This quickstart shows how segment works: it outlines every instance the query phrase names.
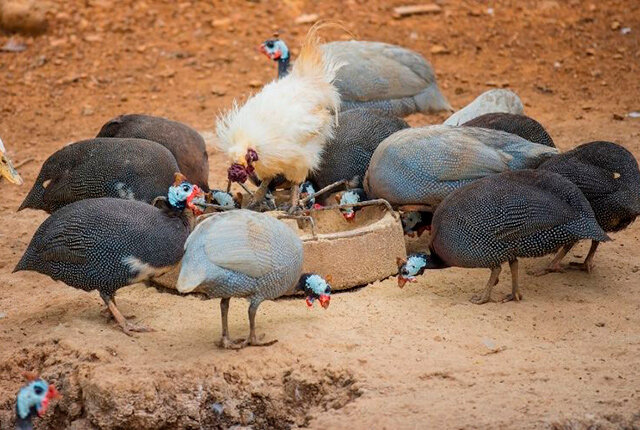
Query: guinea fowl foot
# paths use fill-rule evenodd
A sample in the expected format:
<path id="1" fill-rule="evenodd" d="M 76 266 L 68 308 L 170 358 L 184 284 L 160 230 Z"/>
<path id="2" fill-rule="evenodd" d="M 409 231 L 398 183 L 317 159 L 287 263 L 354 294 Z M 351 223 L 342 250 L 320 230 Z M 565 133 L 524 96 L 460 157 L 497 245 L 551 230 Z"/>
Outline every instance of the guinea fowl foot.
<path id="1" fill-rule="evenodd" d="M 535 271 L 529 273 L 533 275 L 533 276 L 540 277 L 538 276 L 543 276 L 550 273 L 564 273 L 565 269 L 561 266 L 558 264 L 556 265 L 549 265 L 548 267 Z"/>
<path id="2" fill-rule="evenodd" d="M 482 304 L 490 302 L 490 297 L 483 294 L 476 294 L 478 295 L 473 295 L 470 300 L 471 303 L 476 304 Z"/>
<path id="3" fill-rule="evenodd" d="M 577 262 L 573 262 L 569 263 L 569 267 L 579 270 L 587 272 L 589 274 L 591 274 L 595 265 L 591 262 L 586 262 L 586 261 L 581 263 Z"/>
<path id="4" fill-rule="evenodd" d="M 505 296 L 503 300 L 502 299 L 502 303 L 505 303 L 511 301 L 521 301 L 523 298 L 522 294 L 518 293 L 520 292 L 515 293 L 516 294 L 511 293 Z"/>
<path id="5" fill-rule="evenodd" d="M 155 329 L 143 325 L 139 325 L 133 324 L 127 321 L 124 325 L 120 325 L 124 333 L 130 336 L 132 336 L 134 332 L 139 332 L 137 333 L 146 332 L 153 332 L 156 330 Z"/>
<path id="6" fill-rule="evenodd" d="M 259 342 L 255 336 L 246 339 L 232 340 L 228 338 L 223 337 L 221 341 L 221 346 L 226 349 L 234 349 L 238 350 L 250 346 L 263 347 L 270 346 L 278 342 L 277 339 L 266 342 Z M 261 334 L 260 338 L 261 340 L 265 337 Z"/>

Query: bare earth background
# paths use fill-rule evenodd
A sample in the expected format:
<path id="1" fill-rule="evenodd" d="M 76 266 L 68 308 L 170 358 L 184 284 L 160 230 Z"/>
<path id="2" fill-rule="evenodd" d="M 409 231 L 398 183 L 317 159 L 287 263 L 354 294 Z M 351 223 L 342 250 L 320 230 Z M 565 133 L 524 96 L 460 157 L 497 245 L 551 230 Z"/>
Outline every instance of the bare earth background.
<path id="1" fill-rule="evenodd" d="M 330 309 L 308 311 L 302 299 L 263 303 L 258 316 L 259 331 L 281 341 L 270 348 L 222 351 L 213 344 L 220 337 L 219 302 L 180 297 L 136 285 L 119 291 L 119 307 L 158 331 L 129 338 L 103 319 L 99 295 L 83 293 L 34 273 L 10 274 L 45 213 L 30 211 L 15 213 L 47 156 L 67 143 L 94 136 L 105 121 L 118 114 L 140 112 L 172 117 L 204 131 L 213 129 L 216 113 L 275 77 L 275 66 L 255 50 L 258 43 L 278 28 L 294 48 L 309 27 L 294 20 L 304 13 L 341 20 L 360 38 L 397 43 L 424 53 L 434 66 L 442 89 L 457 109 L 491 86 L 506 86 L 521 95 L 527 113 L 544 124 L 562 150 L 596 139 L 617 141 L 640 157 L 640 120 L 625 115 L 640 108 L 640 4 L 636 1 L 441 1 L 442 13 L 395 20 L 390 11 L 402 1 L 233 1 L 71 0 L 42 4 L 51 25 L 43 36 L 16 38 L 28 44 L 25 53 L 0 53 L 0 134 L 15 162 L 35 159 L 20 169 L 26 183 L 20 188 L 1 182 L 0 230 L 0 428 L 10 427 L 15 393 L 22 383 L 21 370 L 38 370 L 65 394 L 37 428 L 213 428 L 241 424 L 255 427 L 370 428 L 628 428 L 640 426 L 640 227 L 637 223 L 598 249 L 595 273 L 570 272 L 535 278 L 525 272 L 548 263 L 549 257 L 521 264 L 524 302 L 475 306 L 467 300 L 485 284 L 489 271 L 456 269 L 432 272 L 400 291 L 394 278 L 334 297 Z M 246 303 L 233 300 L 230 325 L 233 336 L 247 334 Z M 225 161 L 211 149 L 211 184 L 221 186 L 224 179 Z M 441 122 L 445 116 L 411 116 L 413 126 Z M 508 270 L 493 294 L 497 300 L 510 289 Z M 580 245 L 566 261 L 583 258 L 587 247 Z M 327 39 L 345 37 L 338 30 L 328 30 Z M 0 47 L 10 38 L 0 33 Z M 359 265 L 357 255 L 345 265 Z"/>

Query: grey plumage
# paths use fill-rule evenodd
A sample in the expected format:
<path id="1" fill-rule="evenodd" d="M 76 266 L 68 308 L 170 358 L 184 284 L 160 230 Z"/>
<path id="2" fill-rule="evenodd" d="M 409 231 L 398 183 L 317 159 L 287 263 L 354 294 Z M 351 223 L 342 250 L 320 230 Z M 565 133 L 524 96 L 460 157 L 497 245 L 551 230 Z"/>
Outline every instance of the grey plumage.
<path id="1" fill-rule="evenodd" d="M 200 223 L 185 243 L 185 252 L 177 284 L 178 291 L 184 293 L 196 290 L 206 292 L 209 296 L 223 299 L 221 305 L 223 313 L 223 347 L 228 340 L 226 324 L 226 315 L 230 297 L 245 298 L 250 302 L 251 344 L 256 343 L 253 323 L 258 306 L 262 301 L 276 298 L 293 289 L 301 274 L 303 261 L 303 250 L 301 241 L 294 231 L 275 218 L 268 215 L 246 210 L 236 210 L 216 215 Z"/>
<path id="2" fill-rule="evenodd" d="M 357 179 L 356 183 L 351 185 L 360 187 L 371 158 L 379 143 L 392 134 L 409 126 L 403 119 L 387 115 L 381 111 L 359 108 L 340 113 L 338 119 L 338 125 L 335 130 L 335 136 L 327 145 L 322 155 L 322 159 L 319 169 L 312 173 L 309 178 L 319 189 L 338 181 Z"/>
<path id="3" fill-rule="evenodd" d="M 483 93 L 466 106 L 452 114 L 443 124 L 457 126 L 462 124 L 487 113 L 502 112 L 517 114 L 523 114 L 524 108 L 520 98 L 512 91 L 505 89 L 492 89 Z"/>
<path id="4" fill-rule="evenodd" d="M 159 143 L 168 149 L 175 158 L 181 173 L 185 175 L 189 181 L 197 185 L 204 191 L 209 191 L 208 182 L 209 169 L 208 162 L 208 155 L 203 137 L 194 129 L 182 123 L 159 117 L 137 114 L 120 115 L 105 123 L 96 137 L 138 138 L 150 140 Z"/>
<path id="5" fill-rule="evenodd" d="M 84 199 L 102 197 L 112 197 L 138 200 L 150 203 L 155 197 L 166 194 L 168 187 L 173 183 L 174 173 L 178 171 L 178 166 L 172 154 L 160 144 L 142 139 L 122 139 L 96 138 L 71 144 L 52 154 L 44 163 L 32 188 L 18 210 L 28 208 L 41 209 L 51 213 L 68 204 Z"/>
<path id="6" fill-rule="evenodd" d="M 541 256 L 552 252 L 564 245 L 583 239 L 608 240 L 608 237 L 598 224 L 590 205 L 579 189 L 570 181 L 558 174 L 543 170 L 526 169 L 489 176 L 455 191 L 446 198 L 434 213 L 430 245 L 431 255 L 423 257 L 427 268 L 438 268 L 452 266 L 476 268 L 483 267 L 492 269 L 492 276 L 483 295 L 472 299 L 475 303 L 484 303 L 490 299 L 491 290 L 497 281 L 502 263 L 509 262 L 512 270 L 512 299 L 519 300 L 517 266 L 517 258 Z"/>
<path id="7" fill-rule="evenodd" d="M 374 108 L 398 116 L 404 116 L 418 112 L 429 113 L 452 109 L 450 105 L 438 87 L 432 67 L 428 61 L 418 53 L 396 45 L 378 42 L 377 41 L 338 41 L 325 44 L 320 47 L 334 59 L 344 65 L 338 72 L 334 83 L 340 91 L 342 102 L 341 110 L 346 110 L 359 107 Z"/>
<path id="8" fill-rule="evenodd" d="M 401 130 L 383 141 L 374 152 L 364 182 L 365 191 L 370 198 L 383 198 L 395 205 L 428 205 L 434 208 L 451 192 L 480 178 L 509 170 L 537 167 L 541 162 L 558 153 L 556 149 L 533 143 L 513 134 L 495 130 L 470 127 L 454 127 L 443 125 Z"/>
<path id="9" fill-rule="evenodd" d="M 541 124 L 532 118 L 522 115 L 500 112 L 495 112 L 482 115 L 464 123 L 462 126 L 478 127 L 504 131 L 515 134 L 532 142 L 552 147 L 555 147 L 553 140 Z"/>
<path id="10" fill-rule="evenodd" d="M 544 162 L 539 168 L 560 174 L 578 186 L 592 207 L 599 225 L 607 232 L 615 232 L 624 229 L 640 215 L 640 173 L 637 161 L 631 153 L 623 147 L 615 143 L 603 141 L 596 141 L 581 145 L 569 151 L 554 157 Z M 595 252 L 594 244 L 585 263 L 585 269 L 590 270 L 589 266 Z"/>
<path id="11" fill-rule="evenodd" d="M 73 287 L 87 291 L 98 290 L 110 310 L 114 294 L 121 287 L 146 280 L 167 270 L 179 262 L 183 254 L 183 247 L 189 233 L 192 222 L 189 209 L 183 211 L 168 209 L 163 210 L 142 202 L 110 198 L 97 198 L 74 202 L 57 211 L 44 221 L 34 235 L 27 249 L 14 271 L 30 270 L 44 274 Z M 126 332 L 136 329 L 124 321 L 120 324 Z M 112 310 L 117 320 L 118 315 Z"/>

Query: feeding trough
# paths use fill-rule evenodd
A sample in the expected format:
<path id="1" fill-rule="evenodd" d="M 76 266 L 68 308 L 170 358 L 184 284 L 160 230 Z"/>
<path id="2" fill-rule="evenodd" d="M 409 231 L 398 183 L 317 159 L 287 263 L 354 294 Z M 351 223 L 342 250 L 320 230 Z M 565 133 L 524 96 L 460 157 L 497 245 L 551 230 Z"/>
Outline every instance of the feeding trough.
<path id="1" fill-rule="evenodd" d="M 397 274 L 396 257 L 406 258 L 406 251 L 402 227 L 398 214 L 382 204 L 361 207 L 353 221 L 347 221 L 336 208 L 327 210 L 311 211 L 308 218 L 290 218 L 283 212 L 278 211 L 266 212 L 270 215 L 279 218 L 297 233 L 303 242 L 304 256 L 303 271 L 317 273 L 324 276 L 332 275 L 332 289 L 341 290 L 368 284 Z M 154 279 L 153 283 L 174 289 L 180 269 L 180 265 L 161 276 Z"/>

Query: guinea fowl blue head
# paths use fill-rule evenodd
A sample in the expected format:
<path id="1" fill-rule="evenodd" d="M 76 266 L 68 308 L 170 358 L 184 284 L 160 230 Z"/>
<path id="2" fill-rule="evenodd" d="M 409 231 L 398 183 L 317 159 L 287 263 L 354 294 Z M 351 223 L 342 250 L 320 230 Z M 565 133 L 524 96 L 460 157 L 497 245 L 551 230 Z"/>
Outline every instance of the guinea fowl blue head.
<path id="1" fill-rule="evenodd" d="M 348 190 L 340 194 L 336 195 L 336 200 L 339 205 L 344 205 L 360 203 L 366 199 L 366 197 L 363 190 L 359 189 L 355 189 L 351 190 Z M 354 221 L 356 213 L 361 207 L 351 207 L 350 206 L 339 208 L 344 218 L 348 221 Z"/>
<path id="2" fill-rule="evenodd" d="M 174 184 L 169 189 L 167 199 L 170 205 L 174 208 L 180 210 L 187 208 L 191 209 L 196 214 L 200 214 L 202 211 L 195 205 L 198 201 L 203 199 L 204 194 L 198 186 L 190 183 L 182 174 L 176 172 L 174 179 Z"/>
<path id="3" fill-rule="evenodd" d="M 306 181 L 300 185 L 299 190 L 299 199 L 303 199 L 315 193 L 315 190 L 313 185 L 310 181 Z M 306 202 L 305 207 L 307 209 L 311 209 L 315 204 L 315 196 Z"/>
<path id="4" fill-rule="evenodd" d="M 302 275 L 296 287 L 296 290 L 303 291 L 306 295 L 306 302 L 307 306 L 312 307 L 315 300 L 317 299 L 322 307 L 325 309 L 329 308 L 331 293 L 331 289 L 330 285 L 331 279 L 331 275 L 324 278 L 319 275 L 307 273 Z"/>
<path id="5" fill-rule="evenodd" d="M 236 208 L 240 208 L 240 204 L 230 193 L 220 190 L 215 189 L 211 191 L 211 198 L 214 204 L 216 204 L 225 208 L 231 209 Z"/>
<path id="6" fill-rule="evenodd" d="M 6 150 L 3 143 L 0 138 L 0 178 L 5 177 L 10 183 L 18 185 L 23 185 L 23 180 L 17 171 L 14 167 L 11 161 L 6 154 Z"/>
<path id="7" fill-rule="evenodd" d="M 269 58 L 274 61 L 278 62 L 278 73 L 279 77 L 284 77 L 288 72 L 288 67 L 290 60 L 289 50 L 285 42 L 278 38 L 277 33 L 274 38 L 267 40 L 261 44 L 259 50 Z"/>
<path id="8" fill-rule="evenodd" d="M 398 279 L 398 285 L 401 289 L 408 282 L 416 282 L 415 278 L 423 273 L 428 266 L 430 258 L 427 254 L 421 253 L 415 253 L 408 256 L 406 260 L 399 258 L 396 260 L 399 268 Z"/>
<path id="9" fill-rule="evenodd" d="M 18 391 L 16 402 L 16 424 L 18 429 L 29 429 L 33 428 L 31 421 L 33 417 L 44 415 L 51 400 L 61 396 L 55 387 L 49 384 L 45 381 L 32 375 L 26 374 L 27 378 L 31 380 Z"/>

